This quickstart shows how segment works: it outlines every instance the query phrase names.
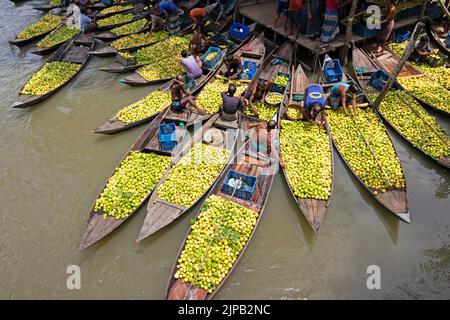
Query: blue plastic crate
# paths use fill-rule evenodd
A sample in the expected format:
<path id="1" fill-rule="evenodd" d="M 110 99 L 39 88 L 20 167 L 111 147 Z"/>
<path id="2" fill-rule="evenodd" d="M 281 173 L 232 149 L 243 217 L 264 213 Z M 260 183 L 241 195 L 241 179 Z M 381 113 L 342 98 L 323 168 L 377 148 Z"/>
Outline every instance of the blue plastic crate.
<path id="1" fill-rule="evenodd" d="M 163 123 L 165 124 L 160 124 L 158 128 L 158 138 L 161 150 L 166 151 L 170 151 L 177 145 L 176 132 L 176 125 L 173 123 Z"/>
<path id="2" fill-rule="evenodd" d="M 428 4 L 426 10 L 426 15 L 432 17 L 433 17 L 442 13 L 442 9 L 439 4 L 434 2 L 435 3 Z"/>
<path id="3" fill-rule="evenodd" d="M 401 43 L 405 41 L 410 37 L 411 33 L 409 30 L 404 29 L 399 31 L 398 31 L 395 33 L 394 40 L 396 43 Z"/>
<path id="4" fill-rule="evenodd" d="M 386 83 L 389 78 L 389 76 L 388 74 L 381 70 L 377 70 L 376 72 L 372 73 L 371 77 L 368 84 L 375 88 L 380 90 L 384 87 Z"/>
<path id="5" fill-rule="evenodd" d="M 357 24 L 356 24 L 354 28 L 354 33 L 361 37 L 366 38 L 377 36 L 379 29 L 368 29 L 368 28 L 366 24 L 367 23 L 361 22 Z"/>
<path id="6" fill-rule="evenodd" d="M 248 26 L 237 22 L 231 25 L 229 29 L 229 33 L 230 37 L 239 41 L 243 41 L 247 38 L 250 33 L 250 30 Z"/>
<path id="7" fill-rule="evenodd" d="M 222 191 L 231 196 L 234 192 L 234 196 L 245 200 L 249 200 L 253 198 L 254 193 L 256 189 L 256 177 L 252 176 L 245 175 L 232 170 L 230 170 L 225 179 L 223 184 Z M 232 179 L 241 180 L 242 182 L 241 188 L 237 189 L 232 186 L 228 185 L 229 180 Z"/>
<path id="8" fill-rule="evenodd" d="M 449 32 L 445 40 L 444 39 L 444 43 L 448 49 L 449 47 L 450 49 L 450 32 Z"/>
<path id="9" fill-rule="evenodd" d="M 257 67 L 256 63 L 252 61 L 249 61 L 245 60 L 242 65 L 243 66 L 243 70 L 239 77 L 240 79 L 244 79 L 249 80 L 253 79 L 255 72 L 256 74 Z"/>
<path id="10" fill-rule="evenodd" d="M 281 94 L 283 94 L 286 89 L 286 86 L 284 86 L 277 84 L 273 83 L 271 90 L 273 92 L 277 92 Z M 289 80 L 290 78 L 290 74 L 282 72 L 277 72 L 277 74 L 273 77 L 273 81 L 275 80 L 277 76 L 281 75 L 282 76 L 286 76 Z"/>
<path id="11" fill-rule="evenodd" d="M 342 80 L 343 72 L 339 59 L 335 59 L 328 61 L 325 63 L 324 70 L 324 74 L 326 78 L 328 83 L 332 83 L 339 82 Z"/>
<path id="12" fill-rule="evenodd" d="M 207 69 L 211 69 L 213 68 L 221 61 L 222 57 L 222 52 L 220 48 L 216 47 L 210 47 L 206 52 L 205 54 L 200 57 L 200 58 L 203 62 L 203 67 Z M 208 55 L 214 52 L 218 53 L 217 54 L 214 58 L 209 61 L 207 61 L 205 60 Z"/>

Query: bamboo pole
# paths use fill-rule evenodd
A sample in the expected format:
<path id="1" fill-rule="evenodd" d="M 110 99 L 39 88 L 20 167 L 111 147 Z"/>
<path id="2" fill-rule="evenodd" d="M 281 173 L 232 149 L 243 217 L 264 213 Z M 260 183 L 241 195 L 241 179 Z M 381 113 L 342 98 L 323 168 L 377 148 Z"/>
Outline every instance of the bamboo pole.
<path id="1" fill-rule="evenodd" d="M 423 19 L 423 18 L 425 14 L 428 0 L 423 0 L 422 5 L 421 12 L 419 18 L 422 19 Z"/>
<path id="2" fill-rule="evenodd" d="M 404 66 L 412 52 L 416 41 L 420 34 L 424 26 L 424 22 L 419 22 L 416 26 L 403 55 L 400 60 L 398 64 L 391 74 L 386 84 L 377 98 L 374 104 L 377 109 L 378 107 L 388 91 L 391 89 L 398 75 Z"/>
<path id="3" fill-rule="evenodd" d="M 351 45 L 353 37 L 352 31 L 353 21 L 354 18 L 358 0 L 352 0 L 352 3 L 348 19 L 346 26 L 346 38 L 344 46 L 342 49 L 341 54 L 341 62 L 342 60 L 344 66 L 346 66 L 348 62 L 348 56 L 349 48 L 351 48 Z"/>
<path id="4" fill-rule="evenodd" d="M 449 18 L 450 20 L 450 14 L 449 10 L 448 10 L 446 5 L 444 4 L 442 0 L 438 0 L 438 2 L 441 6 L 444 12 L 448 19 Z"/>

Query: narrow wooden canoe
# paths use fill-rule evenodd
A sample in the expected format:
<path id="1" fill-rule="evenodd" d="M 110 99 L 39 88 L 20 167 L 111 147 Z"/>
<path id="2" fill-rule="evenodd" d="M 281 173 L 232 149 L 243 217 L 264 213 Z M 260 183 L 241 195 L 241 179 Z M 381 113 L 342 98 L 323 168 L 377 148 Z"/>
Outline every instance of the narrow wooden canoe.
<path id="1" fill-rule="evenodd" d="M 110 134 L 119 132 L 149 121 L 153 118 L 156 114 L 150 117 L 131 123 L 125 123 L 119 120 L 116 116 L 111 119 L 107 122 L 94 130 L 94 133 Z M 216 67 L 206 72 L 199 78 L 195 80 L 195 86 L 190 91 L 191 94 L 196 94 L 219 70 L 221 63 L 218 63 Z M 159 88 L 159 90 L 164 91 L 169 91 L 171 85 L 174 81 L 170 81 Z"/>
<path id="2" fill-rule="evenodd" d="M 149 28 L 145 28 L 137 32 L 133 32 L 125 34 L 119 34 L 121 35 L 116 34 L 109 30 L 99 32 L 95 34 L 95 39 L 100 40 L 104 42 L 108 42 L 134 34 L 144 32 L 149 30 Z M 144 17 L 141 17 L 141 18 L 128 23 L 129 24 L 135 22 L 139 20 L 144 19 Z"/>
<path id="3" fill-rule="evenodd" d="M 141 19 L 144 17 L 144 14 L 139 13 L 141 12 L 132 13 L 134 14 L 134 16 L 130 21 L 122 22 L 110 25 L 101 26 L 97 26 L 96 30 L 100 31 L 104 30 L 108 30 L 125 25 Z M 120 13 L 116 15 L 124 15 L 126 14 Z M 101 21 L 102 19 L 98 20 Z M 96 36 L 97 38 L 97 35 Z"/>
<path id="4" fill-rule="evenodd" d="M 327 200 L 320 200 L 312 198 L 303 198 L 296 196 L 293 190 L 293 187 L 287 178 L 286 168 L 282 168 L 285 179 L 290 191 L 298 206 L 315 233 L 318 233 L 320 227 L 332 198 L 333 193 L 334 169 L 334 155 L 331 137 L 328 130 L 324 130 L 329 138 L 329 142 L 331 154 L 331 167 L 332 181 L 330 194 Z M 284 130 L 281 124 L 281 120 L 285 118 L 285 110 L 287 106 L 301 106 L 300 101 L 293 99 L 295 94 L 304 95 L 305 90 L 309 84 L 309 81 L 300 63 L 295 71 L 292 67 L 290 87 L 288 93 L 285 97 L 285 101 L 282 105 L 279 114 L 279 124 L 280 130 Z M 280 148 L 281 157 L 283 157 L 282 146 Z"/>
<path id="5" fill-rule="evenodd" d="M 250 235 L 244 246 L 228 271 L 227 275 L 223 278 L 215 290 L 210 293 L 203 289 L 197 287 L 190 283 L 183 283 L 181 279 L 176 279 L 175 274 L 177 270 L 178 260 L 186 244 L 187 239 L 192 230 L 192 226 L 189 230 L 184 240 L 173 266 L 166 293 L 166 298 L 170 300 L 207 300 L 212 299 L 226 281 L 237 265 L 247 248 L 257 228 L 266 205 L 273 181 L 274 174 L 267 173 L 268 167 L 274 160 L 267 157 L 262 158 L 260 154 L 257 155 L 248 150 L 248 144 L 246 144 L 237 154 L 233 162 L 228 165 L 214 185 L 207 197 L 214 195 L 229 200 L 246 208 L 257 212 L 258 216 L 256 222 Z M 236 171 L 243 174 L 257 177 L 257 187 L 252 199 L 248 200 L 241 199 L 236 196 L 232 197 L 222 191 L 223 184 L 230 170 Z M 202 213 L 198 210 L 195 220 Z"/>
<path id="6" fill-rule="evenodd" d="M 46 36 L 59 27 L 59 24 L 52 29 L 48 31 L 42 33 L 30 38 L 26 39 L 19 39 L 17 36 L 13 39 L 8 41 L 10 44 L 18 46 L 23 46 L 29 44 Z"/>
<path id="7" fill-rule="evenodd" d="M 407 201 L 407 197 L 406 178 L 405 181 L 405 188 L 397 188 L 393 187 L 386 191 L 382 193 L 375 190 L 366 185 L 362 179 L 352 169 L 345 156 L 341 152 L 334 140 L 332 132 L 329 128 L 329 125 L 327 124 L 328 129 L 331 135 L 334 146 L 349 169 L 354 175 L 369 192 L 375 199 L 396 216 L 402 220 L 408 223 L 410 222 L 410 218 Z M 385 129 L 386 134 L 390 141 L 396 153 L 396 157 L 399 158 L 398 155 L 397 150 L 388 131 Z M 363 95 L 358 103 L 363 102 L 369 102 L 364 95 Z M 357 83 L 347 74 L 347 79 L 357 86 Z M 384 126 L 380 118 L 379 119 L 380 123 Z M 375 114 L 379 117 L 377 112 L 375 110 Z M 402 162 L 399 159 L 400 167 Z M 372 108 L 372 104 L 368 107 Z M 404 172 L 403 167 L 401 172 Z"/>
<path id="8" fill-rule="evenodd" d="M 195 118 L 199 115 L 193 113 L 185 112 L 178 114 L 174 114 L 168 106 L 163 112 L 159 113 L 143 132 L 137 139 L 123 158 L 122 161 L 133 151 L 150 152 L 165 155 L 169 157 L 176 155 L 178 149 L 183 149 L 181 144 L 187 132 L 186 128 L 178 125 L 179 121 L 188 122 Z M 103 218 L 103 211 L 95 212 L 95 202 L 92 206 L 87 223 L 87 226 L 77 250 L 78 253 L 94 244 L 109 234 L 118 227 L 133 214 L 137 211 L 140 206 L 147 200 L 153 189 L 142 202 L 125 218 L 121 219 L 117 219 L 113 217 L 109 217 Z M 161 150 L 158 139 L 158 128 L 161 123 L 175 123 L 177 126 L 177 139 L 180 143 L 173 152 L 169 152 Z M 107 181 L 101 190 L 103 191 L 107 185 Z M 102 192 L 100 192 L 97 198 L 99 198 Z M 114 175 L 115 170 L 111 176 Z"/>
<path id="9" fill-rule="evenodd" d="M 401 58 L 388 48 L 387 47 L 383 55 L 377 56 L 369 53 L 370 57 L 374 60 L 377 66 L 382 69 L 388 74 L 392 73 L 395 68 L 398 64 Z M 399 74 L 397 78 L 410 77 L 426 77 L 435 83 L 435 81 L 430 78 L 423 73 L 408 62 L 406 62 L 402 70 Z M 450 117 L 450 113 L 447 112 L 424 100 L 410 92 L 408 93 L 412 96 L 423 105 L 440 113 Z M 407 91 L 401 84 L 397 82 L 397 85 L 403 90 Z"/>
<path id="10" fill-rule="evenodd" d="M 436 23 L 432 21 L 430 21 L 427 25 L 428 32 L 434 41 L 441 51 L 441 52 L 450 57 L 450 49 L 445 45 L 445 41 L 446 37 L 441 36 L 437 30 L 440 26 Z"/>
<path id="11" fill-rule="evenodd" d="M 81 67 L 77 73 L 60 85 L 54 89 L 42 95 L 29 95 L 19 94 L 18 100 L 11 106 L 15 108 L 23 108 L 28 107 L 42 101 L 60 89 L 76 76 L 86 64 L 89 58 L 89 52 L 94 48 L 94 38 L 90 35 L 86 35 L 81 33 L 75 38 L 61 46 L 61 47 L 50 56 L 47 62 L 62 61 L 80 64 Z"/>
<path id="12" fill-rule="evenodd" d="M 354 46 L 353 51 L 353 64 L 354 68 L 358 67 L 360 71 L 362 67 L 366 67 L 366 71 L 361 73 L 355 69 L 355 73 L 359 84 L 363 90 L 368 100 L 370 100 L 367 95 L 373 93 L 379 92 L 378 90 L 368 84 L 372 73 L 377 70 L 378 70 L 376 64 L 372 61 L 367 54 L 360 49 Z M 426 156 L 432 159 L 441 165 L 447 168 L 450 168 L 450 157 L 438 158 L 433 157 L 427 154 L 418 146 L 405 137 L 398 128 L 391 123 L 383 114 L 380 110 L 376 109 L 378 113 L 390 127 L 400 135 L 404 139 L 411 145 Z M 395 89 L 402 90 L 401 88 L 397 88 L 397 84 Z M 359 57 L 356 60 L 355 57 Z M 375 101 L 371 101 L 372 104 Z"/>
<path id="13" fill-rule="evenodd" d="M 128 8 L 127 10 L 126 6 L 129 4 L 113 4 L 114 7 L 123 7 L 119 10 L 117 11 L 104 14 L 103 14 L 99 12 L 96 16 L 98 21 L 99 20 L 100 20 L 111 16 L 117 14 L 121 13 L 122 14 L 130 13 L 134 12 L 135 8 L 134 5 L 132 8 Z"/>
<path id="14" fill-rule="evenodd" d="M 33 49 L 30 51 L 32 54 L 41 55 L 45 55 L 50 53 L 54 51 L 65 43 L 71 40 L 76 37 L 77 37 L 82 33 L 78 33 L 78 34 L 67 40 L 56 44 L 52 46 L 44 48 L 45 47 L 37 47 Z M 47 36 L 51 36 L 53 32 L 54 33 L 57 32 L 59 28 L 54 30 Z"/>

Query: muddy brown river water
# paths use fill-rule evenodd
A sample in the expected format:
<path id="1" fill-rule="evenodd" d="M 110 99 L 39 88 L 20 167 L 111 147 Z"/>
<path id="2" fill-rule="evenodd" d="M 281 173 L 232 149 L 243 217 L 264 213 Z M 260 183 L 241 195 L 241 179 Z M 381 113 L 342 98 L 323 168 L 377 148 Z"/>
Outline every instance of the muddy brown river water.
<path id="1" fill-rule="evenodd" d="M 46 59 L 26 52 L 33 46 L 19 48 L 9 45 L 7 41 L 41 15 L 30 6 L 41 2 L 32 1 L 15 4 L 7 0 L 0 0 L 0 223 L 0 299 L 163 299 L 171 268 L 194 212 L 190 211 L 176 222 L 139 244 L 134 243 L 145 215 L 143 208 L 110 236 L 79 256 L 73 254 L 84 230 L 88 212 L 102 186 L 131 144 L 143 130 L 142 126 L 111 136 L 94 135 L 91 130 L 104 122 L 123 106 L 138 99 L 157 87 L 131 88 L 117 82 L 122 77 L 98 71 L 98 67 L 108 64 L 113 60 L 92 57 L 81 74 L 55 95 L 35 107 L 23 111 L 10 108 L 20 88 Z M 219 299 L 347 299 L 395 298 L 406 299 L 426 298 L 448 299 L 450 295 L 450 173 L 414 150 L 397 135 L 391 132 L 406 173 L 411 220 L 411 225 L 401 222 L 390 214 L 373 199 L 350 174 L 339 157 L 335 158 L 335 194 L 317 238 L 292 199 L 282 175 L 277 174 L 262 220 L 245 254 L 234 272 L 215 297 Z M 67 290 L 67 265 L 78 265 L 81 270 L 81 290 Z M 367 267 L 375 264 L 381 269 L 381 289 L 369 290 L 366 285 Z M 450 119 L 434 114 L 445 129 L 450 133 Z"/>

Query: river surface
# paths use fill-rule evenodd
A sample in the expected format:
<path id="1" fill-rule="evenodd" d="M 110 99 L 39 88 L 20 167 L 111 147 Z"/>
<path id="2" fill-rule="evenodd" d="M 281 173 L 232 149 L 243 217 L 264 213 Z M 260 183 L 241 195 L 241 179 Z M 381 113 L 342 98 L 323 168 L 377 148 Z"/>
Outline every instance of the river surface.
<path id="1" fill-rule="evenodd" d="M 112 59 L 91 58 L 86 68 L 62 90 L 39 105 L 25 110 L 11 109 L 18 91 L 31 75 L 44 63 L 45 59 L 27 52 L 33 45 L 19 48 L 6 43 L 24 27 L 41 15 L 30 7 L 34 1 L 17 4 L 4 0 L 0 0 L 0 136 L 0 299 L 163 299 L 171 269 L 195 209 L 168 227 L 139 244 L 134 243 L 145 215 L 144 207 L 107 238 L 80 255 L 73 255 L 84 229 L 89 210 L 99 191 L 126 151 L 142 130 L 142 126 L 111 136 L 94 135 L 92 130 L 103 123 L 122 107 L 138 99 L 157 87 L 132 88 L 117 82 L 122 77 L 99 71 L 98 67 L 108 64 Z M 417 152 L 396 135 L 392 135 L 406 173 L 411 224 L 402 223 L 376 202 L 351 175 L 339 157 L 335 157 L 335 193 L 317 238 L 292 199 L 282 174 L 277 175 L 261 222 L 246 252 L 232 275 L 216 295 L 216 299 L 371 299 L 391 298 L 410 299 L 426 298 L 444 299 L 450 297 L 450 173 Z M 68 290 L 66 286 L 68 265 L 78 265 L 81 269 L 81 290 Z M 366 285 L 367 267 L 375 264 L 381 269 L 381 290 L 369 290 Z M 440 118 L 439 123 L 450 133 L 450 120 L 434 114 Z"/>

